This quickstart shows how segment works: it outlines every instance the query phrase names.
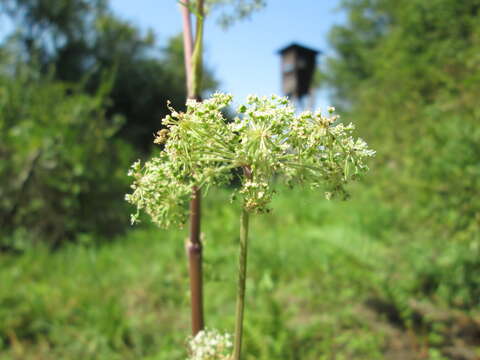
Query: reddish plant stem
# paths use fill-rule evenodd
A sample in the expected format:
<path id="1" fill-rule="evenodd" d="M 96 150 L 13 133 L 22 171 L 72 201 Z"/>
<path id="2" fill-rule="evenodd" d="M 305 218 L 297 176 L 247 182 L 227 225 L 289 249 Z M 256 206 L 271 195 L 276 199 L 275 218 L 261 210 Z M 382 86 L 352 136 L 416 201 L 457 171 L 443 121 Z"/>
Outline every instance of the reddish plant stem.
<path id="1" fill-rule="evenodd" d="M 202 245 L 200 237 L 201 207 L 201 194 L 199 188 L 195 187 L 192 190 L 192 198 L 190 204 L 190 236 L 186 247 L 189 260 L 190 290 L 191 294 L 191 316 L 192 332 L 194 336 L 204 328 L 203 293 L 202 264 Z M 189 0 L 183 0 L 183 4 L 180 5 L 182 14 L 183 24 L 184 54 L 187 85 L 187 98 L 200 100 L 199 94 L 194 94 L 193 83 L 192 54 L 193 52 L 193 40 L 190 11 L 188 10 Z"/>
<path id="2" fill-rule="evenodd" d="M 190 236 L 187 248 L 188 252 L 191 296 L 191 310 L 192 332 L 195 335 L 204 328 L 203 303 L 203 290 L 202 267 L 202 244 L 200 239 L 201 197 L 200 190 L 195 187 L 192 190 L 192 198 L 190 204 Z"/>

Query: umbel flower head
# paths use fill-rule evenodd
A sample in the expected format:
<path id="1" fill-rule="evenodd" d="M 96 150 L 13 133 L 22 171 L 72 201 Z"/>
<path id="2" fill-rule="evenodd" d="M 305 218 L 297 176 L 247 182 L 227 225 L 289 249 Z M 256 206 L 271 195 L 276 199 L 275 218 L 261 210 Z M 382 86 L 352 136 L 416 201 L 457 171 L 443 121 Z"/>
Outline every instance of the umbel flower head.
<path id="1" fill-rule="evenodd" d="M 222 334 L 216 330 L 205 330 L 199 331 L 196 336 L 190 339 L 188 344 L 189 356 L 187 360 L 229 360 L 233 346 L 231 334 Z"/>
<path id="2" fill-rule="evenodd" d="M 368 168 L 364 161 L 375 154 L 362 139 L 353 138 L 354 125 L 339 123 L 333 108 L 329 108 L 327 114 L 306 112 L 297 115 L 294 108 L 286 98 L 273 95 L 269 97 L 248 96 L 246 104 L 239 106 L 234 122 L 228 122 L 221 111 L 232 103 L 232 95 L 217 93 L 210 98 L 201 102 L 188 99 L 186 112 L 182 113 L 170 108 L 171 113 L 161 121 L 166 128 L 158 133 L 155 142 L 165 144 L 162 152 L 142 166 L 139 162 L 134 163 L 129 173 L 134 179 L 131 193 L 126 196 L 127 201 L 137 206 L 138 211 L 131 219 L 137 221 L 140 209 L 149 214 L 154 222 L 163 227 L 185 223 L 187 210 L 185 203 L 190 198 L 193 185 L 207 190 L 210 186 L 230 183 L 235 173 L 234 169 L 242 169 L 241 186 L 236 192 L 242 199 L 244 208 L 250 212 L 267 212 L 273 195 L 273 180 L 283 181 L 290 185 L 303 184 L 324 190 L 327 197 L 339 194 L 346 196 L 344 185 L 366 172 Z"/>

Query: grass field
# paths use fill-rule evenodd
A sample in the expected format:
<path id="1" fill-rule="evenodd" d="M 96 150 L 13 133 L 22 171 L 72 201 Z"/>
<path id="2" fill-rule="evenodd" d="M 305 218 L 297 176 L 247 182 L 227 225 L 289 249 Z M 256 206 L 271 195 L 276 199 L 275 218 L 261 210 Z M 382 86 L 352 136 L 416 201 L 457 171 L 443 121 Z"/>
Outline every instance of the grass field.
<path id="1" fill-rule="evenodd" d="M 376 201 L 374 194 L 357 191 L 353 200 L 348 202 L 326 202 L 321 195 L 305 191 L 287 192 L 275 199 L 273 214 L 254 217 L 251 232 L 247 292 L 245 360 L 297 359 L 306 360 L 337 359 L 448 359 L 440 354 L 445 344 L 445 331 L 434 322 L 409 323 L 409 310 L 405 305 L 415 293 L 412 287 L 406 256 L 415 252 L 415 248 L 399 235 L 391 232 L 397 216 L 386 204 Z M 189 307 L 187 271 L 184 247 L 185 231 L 164 231 L 145 225 L 110 243 L 99 246 L 77 245 L 66 246 L 53 253 L 41 247 L 28 250 L 23 255 L 0 255 L 0 359 L 72 359 L 125 359 L 178 360 L 187 358 L 184 347 L 189 330 Z M 205 279 L 206 322 L 208 326 L 228 331 L 233 330 L 237 246 L 238 208 L 228 202 L 228 195 L 221 191 L 209 196 L 204 203 Z M 469 346 L 469 351 L 474 353 L 475 347 Z"/>

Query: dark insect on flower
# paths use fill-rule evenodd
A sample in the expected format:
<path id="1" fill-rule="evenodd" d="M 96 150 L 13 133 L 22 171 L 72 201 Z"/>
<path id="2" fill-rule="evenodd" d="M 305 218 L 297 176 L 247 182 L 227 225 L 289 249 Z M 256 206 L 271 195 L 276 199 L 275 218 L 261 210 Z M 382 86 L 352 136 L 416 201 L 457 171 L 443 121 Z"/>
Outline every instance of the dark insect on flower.
<path id="1" fill-rule="evenodd" d="M 155 144 L 162 144 L 166 142 L 168 138 L 169 132 L 169 130 L 167 129 L 161 129 L 163 130 L 159 130 L 156 134 L 154 141 Z"/>

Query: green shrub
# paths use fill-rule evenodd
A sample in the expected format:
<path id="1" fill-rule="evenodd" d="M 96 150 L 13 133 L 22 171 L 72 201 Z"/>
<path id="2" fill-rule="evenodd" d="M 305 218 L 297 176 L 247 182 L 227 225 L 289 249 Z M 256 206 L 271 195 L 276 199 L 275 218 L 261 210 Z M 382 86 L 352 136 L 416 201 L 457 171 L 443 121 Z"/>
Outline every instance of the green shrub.
<path id="1" fill-rule="evenodd" d="M 86 233 L 107 235 L 120 231 L 126 222 L 122 194 L 126 188 L 124 169 L 130 158 L 130 149 L 113 136 L 121 123 L 121 118 L 107 120 L 104 113 L 108 83 L 94 96 L 83 95 L 78 87 L 66 85 L 38 75 L 33 69 L 19 65 L 4 71 L 0 76 L 0 152 L 2 159 L 0 163 L 0 214 L 2 234 L 0 246 L 21 247 L 25 241 L 28 232 L 27 242 L 44 240 L 55 246 L 62 241 Z"/>

